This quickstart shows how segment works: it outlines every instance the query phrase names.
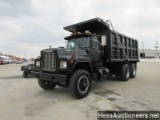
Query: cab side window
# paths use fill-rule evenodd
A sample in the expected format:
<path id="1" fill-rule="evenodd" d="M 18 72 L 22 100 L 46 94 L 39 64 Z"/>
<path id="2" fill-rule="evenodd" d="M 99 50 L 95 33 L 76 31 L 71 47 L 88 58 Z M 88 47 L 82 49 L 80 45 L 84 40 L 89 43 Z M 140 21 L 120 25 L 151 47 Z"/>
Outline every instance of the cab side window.
<path id="1" fill-rule="evenodd" d="M 98 41 L 98 50 L 102 51 L 102 46 Z"/>
<path id="2" fill-rule="evenodd" d="M 92 48 L 99 50 L 98 49 L 98 40 L 94 38 L 92 40 Z"/>
<path id="3" fill-rule="evenodd" d="M 97 39 L 93 38 L 92 41 L 92 48 L 94 48 L 94 49 L 102 51 L 102 47 L 100 43 L 99 43 Z"/>

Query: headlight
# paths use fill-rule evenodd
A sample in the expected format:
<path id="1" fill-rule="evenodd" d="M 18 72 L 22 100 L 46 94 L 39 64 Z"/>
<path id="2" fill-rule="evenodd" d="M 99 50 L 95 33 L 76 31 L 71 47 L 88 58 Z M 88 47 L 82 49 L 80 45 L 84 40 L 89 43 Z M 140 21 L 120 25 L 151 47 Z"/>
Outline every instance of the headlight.
<path id="1" fill-rule="evenodd" d="M 65 61 L 60 61 L 60 68 L 65 69 L 63 68 L 67 68 L 67 62 Z"/>
<path id="2" fill-rule="evenodd" d="M 36 61 L 36 67 L 40 67 L 40 61 Z"/>

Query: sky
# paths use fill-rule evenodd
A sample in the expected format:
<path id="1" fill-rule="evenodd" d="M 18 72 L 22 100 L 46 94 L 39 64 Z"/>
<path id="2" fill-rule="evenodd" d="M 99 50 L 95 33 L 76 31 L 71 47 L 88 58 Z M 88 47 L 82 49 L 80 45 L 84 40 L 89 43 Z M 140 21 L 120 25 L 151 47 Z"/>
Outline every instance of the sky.
<path id="1" fill-rule="evenodd" d="M 144 49 L 154 49 L 155 43 L 157 40 L 160 44 L 160 0 L 81 0 L 77 1 L 73 0 L 0 0 L 0 52 L 4 54 L 10 54 L 15 55 L 21 57 L 28 57 L 26 58 L 36 57 L 40 54 L 40 50 L 47 48 L 51 45 L 54 48 L 61 46 L 65 46 L 65 42 L 64 37 L 65 37 L 71 34 L 63 29 L 63 27 L 76 23 L 94 18 L 99 17 L 105 20 L 111 20 L 115 30 L 128 36 L 138 39 L 139 43 L 139 48 L 142 49 L 142 42 L 144 42 Z"/>

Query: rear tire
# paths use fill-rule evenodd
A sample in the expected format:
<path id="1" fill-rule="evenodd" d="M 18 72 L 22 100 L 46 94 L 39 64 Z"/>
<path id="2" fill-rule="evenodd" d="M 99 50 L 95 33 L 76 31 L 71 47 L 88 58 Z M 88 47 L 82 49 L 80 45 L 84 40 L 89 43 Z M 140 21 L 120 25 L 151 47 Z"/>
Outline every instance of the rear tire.
<path id="1" fill-rule="evenodd" d="M 57 84 L 53 82 L 43 80 L 39 79 L 38 78 L 38 83 L 41 88 L 45 90 L 50 90 L 56 87 Z"/>
<path id="2" fill-rule="evenodd" d="M 130 77 L 130 68 L 128 64 L 123 64 L 121 65 L 120 65 L 118 70 L 115 75 L 116 75 L 117 79 L 123 81 L 128 81 Z"/>
<path id="3" fill-rule="evenodd" d="M 123 64 L 121 70 L 121 80 L 124 81 L 128 81 L 130 77 L 130 72 L 129 65 L 127 64 Z"/>
<path id="4" fill-rule="evenodd" d="M 24 71 L 23 73 L 23 77 L 26 78 L 28 77 L 28 75 L 27 71 Z"/>
<path id="5" fill-rule="evenodd" d="M 137 72 L 136 68 L 136 64 L 135 63 L 131 63 L 130 66 L 130 78 L 135 78 L 136 74 L 136 70 Z"/>
<path id="6" fill-rule="evenodd" d="M 81 70 L 83 69 L 79 70 L 78 70 L 74 72 L 70 79 L 69 86 L 70 93 L 76 98 L 80 99 L 85 97 L 89 94 L 91 85 L 91 77 L 89 73 L 85 70 Z"/>

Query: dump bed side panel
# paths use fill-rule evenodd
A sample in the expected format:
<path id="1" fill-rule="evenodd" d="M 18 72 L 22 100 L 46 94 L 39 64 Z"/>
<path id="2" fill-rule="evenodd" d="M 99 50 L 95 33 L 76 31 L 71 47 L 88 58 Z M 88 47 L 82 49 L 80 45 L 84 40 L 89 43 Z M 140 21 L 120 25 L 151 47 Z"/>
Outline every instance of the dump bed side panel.
<path id="1" fill-rule="evenodd" d="M 110 52 L 109 56 L 107 57 L 109 58 L 111 62 L 117 62 L 126 61 L 126 60 L 128 57 L 129 61 L 139 61 L 138 52 L 138 41 L 135 39 L 131 38 L 119 33 L 117 33 L 118 37 L 118 40 L 117 38 L 117 37 L 114 31 L 111 30 L 110 32 L 109 41 L 108 41 L 110 46 L 108 52 Z M 126 52 L 127 57 L 127 58 L 126 58 L 125 54 Z M 119 38 L 120 42 L 118 41 Z M 121 45 L 120 43 L 121 41 Z M 125 51 L 125 53 L 123 52 Z M 124 48 L 124 51 L 123 50 Z"/>

